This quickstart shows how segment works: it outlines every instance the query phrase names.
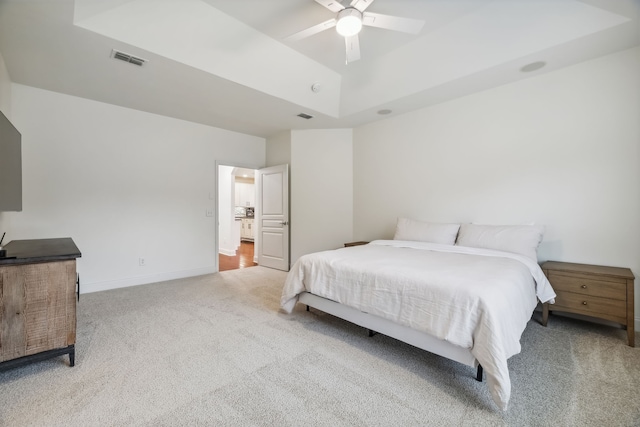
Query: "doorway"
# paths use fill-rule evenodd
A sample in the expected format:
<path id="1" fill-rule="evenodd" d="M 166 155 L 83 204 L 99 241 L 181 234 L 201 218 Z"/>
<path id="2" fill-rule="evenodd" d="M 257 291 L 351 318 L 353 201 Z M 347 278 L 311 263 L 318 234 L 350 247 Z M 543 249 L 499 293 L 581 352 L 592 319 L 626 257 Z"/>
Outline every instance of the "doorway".
<path id="1" fill-rule="evenodd" d="M 223 271 L 239 269 L 259 265 L 253 261 L 254 253 L 254 242 L 249 242 L 241 241 L 240 246 L 235 256 L 230 256 L 219 253 L 219 271 Z"/>
<path id="2" fill-rule="evenodd" d="M 258 265 L 256 261 L 255 246 L 256 235 L 254 231 L 255 227 L 254 221 L 255 205 L 255 178 L 256 170 L 234 166 L 218 165 L 218 231 L 217 235 L 218 251 L 218 271 L 234 270 Z"/>

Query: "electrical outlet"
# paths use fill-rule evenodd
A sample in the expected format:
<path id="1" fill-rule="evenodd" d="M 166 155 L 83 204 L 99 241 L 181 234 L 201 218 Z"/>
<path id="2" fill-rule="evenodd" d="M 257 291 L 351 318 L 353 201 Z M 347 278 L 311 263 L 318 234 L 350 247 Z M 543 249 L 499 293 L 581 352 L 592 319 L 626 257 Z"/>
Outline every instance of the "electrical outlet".
<path id="1" fill-rule="evenodd" d="M 205 211 L 207 217 L 212 217 L 213 215 L 213 209 L 208 208 L 207 210 L 206 208 L 206 213 Z"/>
<path id="2" fill-rule="evenodd" d="M 139 266 L 144 266 L 146 265 L 146 261 L 145 258 L 141 257 L 139 259 Z"/>

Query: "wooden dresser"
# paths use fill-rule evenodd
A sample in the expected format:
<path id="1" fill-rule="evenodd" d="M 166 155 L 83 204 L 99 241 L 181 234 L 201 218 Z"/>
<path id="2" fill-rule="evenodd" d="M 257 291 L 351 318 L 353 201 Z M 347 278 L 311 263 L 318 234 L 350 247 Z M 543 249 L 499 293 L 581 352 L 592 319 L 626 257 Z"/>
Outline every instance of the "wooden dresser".
<path id="1" fill-rule="evenodd" d="M 628 344 L 633 347 L 635 343 L 634 324 L 634 276 L 629 268 L 622 268 L 548 261 L 541 266 L 557 295 L 554 305 L 543 304 L 543 324 L 546 325 L 550 311 L 559 311 L 579 314 L 616 322 L 626 327 L 628 338 Z"/>
<path id="2" fill-rule="evenodd" d="M 71 238 L 67 238 L 56 239 L 16 240 L 6 245 L 6 257 L 0 258 L 0 370 L 6 369 L 64 354 L 69 354 L 70 366 L 74 366 L 76 330 L 76 259 L 82 255 Z"/>

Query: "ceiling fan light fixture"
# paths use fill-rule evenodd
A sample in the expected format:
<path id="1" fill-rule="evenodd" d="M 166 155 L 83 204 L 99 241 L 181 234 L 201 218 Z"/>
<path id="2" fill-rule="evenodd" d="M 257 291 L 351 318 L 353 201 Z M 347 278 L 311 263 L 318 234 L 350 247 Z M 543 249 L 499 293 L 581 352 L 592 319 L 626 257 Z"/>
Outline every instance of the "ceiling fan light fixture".
<path id="1" fill-rule="evenodd" d="M 339 12 L 337 18 L 336 30 L 341 36 L 348 37 L 358 34 L 362 28 L 362 12 L 352 7 L 348 7 Z"/>

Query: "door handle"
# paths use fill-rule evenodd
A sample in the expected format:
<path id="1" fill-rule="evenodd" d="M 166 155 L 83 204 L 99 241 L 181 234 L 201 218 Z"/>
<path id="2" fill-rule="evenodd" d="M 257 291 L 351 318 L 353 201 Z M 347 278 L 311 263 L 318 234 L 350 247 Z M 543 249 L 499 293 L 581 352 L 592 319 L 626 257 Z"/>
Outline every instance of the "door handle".
<path id="1" fill-rule="evenodd" d="M 288 221 L 284 221 L 280 223 L 282 224 L 280 225 L 288 225 Z"/>

